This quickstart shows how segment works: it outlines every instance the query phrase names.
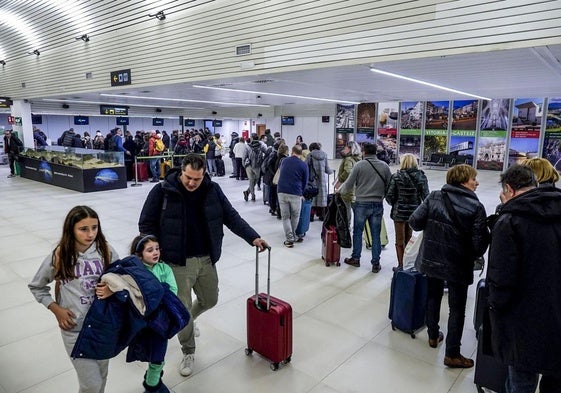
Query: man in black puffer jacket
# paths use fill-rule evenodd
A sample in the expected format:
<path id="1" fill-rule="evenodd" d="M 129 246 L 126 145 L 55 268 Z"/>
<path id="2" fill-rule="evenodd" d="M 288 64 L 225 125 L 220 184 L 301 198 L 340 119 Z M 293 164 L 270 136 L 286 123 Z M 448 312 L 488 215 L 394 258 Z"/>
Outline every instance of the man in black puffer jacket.
<path id="1" fill-rule="evenodd" d="M 213 183 L 206 172 L 205 158 L 199 154 L 188 154 L 184 159 L 180 168 L 174 168 L 169 171 L 162 183 L 158 183 L 149 193 L 146 200 L 139 219 L 139 232 L 154 235 L 160 239 L 161 259 L 172 267 L 178 286 L 178 296 L 191 313 L 191 321 L 178 335 L 184 356 L 179 368 L 180 373 L 184 376 L 190 376 L 194 366 L 195 338 L 193 322 L 200 314 L 216 305 L 218 298 L 218 279 L 215 264 L 221 257 L 224 224 L 234 233 L 251 245 L 256 246 L 262 251 L 269 247 L 232 206 L 217 183 Z M 193 289 L 198 299 L 193 303 L 191 295 Z"/>
<path id="2" fill-rule="evenodd" d="M 486 223 L 486 212 L 475 193 L 478 183 L 476 179 L 477 171 L 469 165 L 461 164 L 449 169 L 446 178 L 446 183 L 441 190 L 432 192 L 410 217 L 409 224 L 413 230 L 424 231 L 424 236 L 416 263 L 419 270 L 428 276 L 427 324 L 430 346 L 436 348 L 439 342 L 443 340 L 443 333 L 439 331 L 440 307 L 443 295 L 444 281 L 448 283 L 449 316 L 444 365 L 454 368 L 468 368 L 473 366 L 473 360 L 463 357 L 460 353 L 461 340 L 464 323 L 468 286 L 473 283 L 473 267 L 475 258 L 482 256 L 486 250 L 489 243 L 489 233 Z"/>

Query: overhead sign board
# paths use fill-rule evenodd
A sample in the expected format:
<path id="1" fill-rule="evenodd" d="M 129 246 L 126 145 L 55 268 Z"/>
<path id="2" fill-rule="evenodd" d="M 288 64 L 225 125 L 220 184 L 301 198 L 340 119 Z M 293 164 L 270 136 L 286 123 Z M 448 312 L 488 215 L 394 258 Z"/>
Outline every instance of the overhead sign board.
<path id="1" fill-rule="evenodd" d="M 6 97 L 0 97 L 0 108 L 10 108 L 10 107 L 12 104 L 12 100 Z"/>
<path id="2" fill-rule="evenodd" d="M 111 82 L 111 86 L 115 86 L 130 85 L 131 83 L 131 72 L 130 68 L 125 70 L 113 71 L 110 74 Z"/>
<path id="3" fill-rule="evenodd" d="M 123 116 L 128 116 L 128 107 L 126 106 L 104 105 L 100 105 L 100 114 L 104 115 Z"/>

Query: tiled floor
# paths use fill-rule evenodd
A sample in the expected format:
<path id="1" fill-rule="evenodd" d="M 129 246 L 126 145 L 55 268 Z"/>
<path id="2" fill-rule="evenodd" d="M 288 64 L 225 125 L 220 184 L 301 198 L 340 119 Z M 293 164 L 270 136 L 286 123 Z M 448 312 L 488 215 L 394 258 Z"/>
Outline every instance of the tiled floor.
<path id="1" fill-rule="evenodd" d="M 384 209 L 391 244 L 382 252 L 382 272 L 372 275 L 366 262 L 359 268 L 340 266 L 325 267 L 320 258 L 320 221 L 313 222 L 304 242 L 291 249 L 284 248 L 281 222 L 269 215 L 259 192 L 257 202 L 244 202 L 242 196 L 245 183 L 227 177 L 216 179 L 240 213 L 272 246 L 272 293 L 292 304 L 294 311 L 294 351 L 292 362 L 276 372 L 271 371 L 267 362 L 257 354 L 246 356 L 245 300 L 254 290 L 254 250 L 227 230 L 222 257 L 218 265 L 221 296 L 217 306 L 199 318 L 200 335 L 198 339 L 195 372 L 190 378 L 181 378 L 176 368 L 181 352 L 176 338 L 170 341 L 164 380 L 175 393 L 217 392 L 234 393 L 262 392 L 317 393 L 371 392 L 461 393 L 474 392 L 473 370 L 452 370 L 443 366 L 444 347 L 429 349 L 425 330 L 413 341 L 407 334 L 392 331 L 387 317 L 391 268 L 395 263 L 395 251 L 392 246 L 393 228 L 388 206 Z M 64 351 L 54 316 L 34 300 L 26 285 L 43 259 L 52 249 L 59 237 L 64 217 L 72 206 L 85 203 L 99 212 L 102 227 L 109 241 L 123 257 L 136 232 L 139 213 L 151 183 L 120 190 L 84 194 L 19 178 L 8 179 L 8 168 L 0 165 L 0 245 L 0 393 L 77 392 L 76 376 Z M 127 364 L 122 354 L 111 361 L 107 393 L 140 392 L 145 364 Z M 498 172 L 480 172 L 478 195 L 490 213 L 498 201 Z M 474 290 L 472 285 L 469 295 L 462 351 L 465 356 L 473 356 L 476 344 L 472 323 Z M 426 170 L 431 190 L 439 188 L 444 183 L 445 171 Z M 446 331 L 447 305 L 445 297 L 442 310 L 442 325 Z M 349 256 L 349 250 L 343 250 L 343 256 Z"/>

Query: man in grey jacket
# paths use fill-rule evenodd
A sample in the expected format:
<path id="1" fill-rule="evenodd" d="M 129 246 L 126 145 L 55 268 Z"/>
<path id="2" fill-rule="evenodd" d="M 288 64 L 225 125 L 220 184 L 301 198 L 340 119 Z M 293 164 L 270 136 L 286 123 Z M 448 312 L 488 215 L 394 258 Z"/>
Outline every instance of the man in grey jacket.
<path id="1" fill-rule="evenodd" d="M 371 261 L 373 273 L 378 273 L 381 269 L 380 260 L 381 248 L 380 235 L 383 212 L 383 202 L 387 185 L 391 176 L 391 172 L 388 165 L 376 157 L 377 146 L 366 142 L 363 146 L 364 158 L 354 165 L 347 179 L 336 192 L 347 193 L 355 187 L 355 201 L 352 206 L 354 215 L 353 234 L 353 243 L 352 254 L 350 258 L 345 258 L 344 263 L 359 268 L 362 248 L 362 239 L 365 223 L 368 219 L 371 230 L 372 238 L 372 256 Z"/>

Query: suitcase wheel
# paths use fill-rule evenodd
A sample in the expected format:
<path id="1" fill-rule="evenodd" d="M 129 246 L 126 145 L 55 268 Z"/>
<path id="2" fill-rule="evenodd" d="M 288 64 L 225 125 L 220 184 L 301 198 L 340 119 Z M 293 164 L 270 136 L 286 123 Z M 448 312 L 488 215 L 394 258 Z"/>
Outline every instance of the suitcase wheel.
<path id="1" fill-rule="evenodd" d="M 272 371 L 277 371 L 279 368 L 279 363 L 272 363 L 271 362 L 270 367 Z"/>
<path id="2" fill-rule="evenodd" d="M 413 332 L 411 332 L 410 335 L 412 339 L 415 339 L 416 337 L 415 333 Z"/>
<path id="3" fill-rule="evenodd" d="M 252 354 L 253 352 L 253 350 L 249 348 L 246 348 L 245 350 L 245 354 L 248 356 Z"/>
<path id="4" fill-rule="evenodd" d="M 485 391 L 481 386 L 477 385 L 476 386 L 477 392 L 480 393 L 485 393 Z"/>
<path id="5" fill-rule="evenodd" d="M 329 267 L 330 265 L 329 261 L 328 263 L 327 261 L 325 264 L 326 267 Z"/>
<path id="6" fill-rule="evenodd" d="M 291 356 L 289 356 L 285 361 L 285 363 L 290 363 L 291 361 Z"/>
<path id="7" fill-rule="evenodd" d="M 338 262 L 337 261 L 336 266 L 341 266 L 341 264 L 342 263 Z"/>

